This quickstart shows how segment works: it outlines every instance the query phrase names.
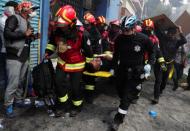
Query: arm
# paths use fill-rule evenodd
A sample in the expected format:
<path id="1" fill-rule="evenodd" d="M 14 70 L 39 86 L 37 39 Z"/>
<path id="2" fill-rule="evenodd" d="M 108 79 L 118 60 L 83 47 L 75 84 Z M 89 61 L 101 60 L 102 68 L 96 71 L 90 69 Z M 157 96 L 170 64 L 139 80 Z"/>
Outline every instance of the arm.
<path id="1" fill-rule="evenodd" d="M 114 49 L 115 49 L 114 52 L 112 62 L 113 68 L 116 69 L 118 65 L 118 62 L 120 58 L 119 49 L 119 37 L 115 40 Z"/>
<path id="2" fill-rule="evenodd" d="M 24 32 L 15 31 L 18 25 L 18 21 L 16 17 L 17 16 L 12 15 L 14 16 L 10 16 L 6 21 L 4 32 L 4 36 L 6 39 L 17 40 L 24 39 L 26 36 Z"/>
<path id="3" fill-rule="evenodd" d="M 155 46 L 148 37 L 147 37 L 144 42 L 145 42 L 145 49 L 148 53 L 149 58 L 148 62 L 151 66 L 152 65 L 155 63 L 155 55 L 156 53 Z"/>

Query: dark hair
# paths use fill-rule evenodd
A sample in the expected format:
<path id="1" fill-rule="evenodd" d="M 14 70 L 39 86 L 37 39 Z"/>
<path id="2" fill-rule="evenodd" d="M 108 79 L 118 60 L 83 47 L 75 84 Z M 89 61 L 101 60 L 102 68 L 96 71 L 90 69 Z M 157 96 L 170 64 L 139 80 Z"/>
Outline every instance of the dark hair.
<path id="1" fill-rule="evenodd" d="M 14 1 L 9 1 L 2 7 L 6 7 L 11 6 L 15 8 L 18 6 L 18 3 Z"/>

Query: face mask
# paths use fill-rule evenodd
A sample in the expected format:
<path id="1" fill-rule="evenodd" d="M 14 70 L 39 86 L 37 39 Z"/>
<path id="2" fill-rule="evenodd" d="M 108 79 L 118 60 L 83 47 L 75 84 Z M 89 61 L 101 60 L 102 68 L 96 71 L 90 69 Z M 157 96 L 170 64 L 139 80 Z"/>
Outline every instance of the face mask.
<path id="1" fill-rule="evenodd" d="M 35 17 L 37 14 L 37 12 L 35 11 L 29 14 L 30 19 L 31 18 Z"/>
<path id="2" fill-rule="evenodd" d="M 10 16 L 15 14 L 14 7 L 8 6 L 9 7 L 5 7 L 4 13 L 9 16 Z"/>

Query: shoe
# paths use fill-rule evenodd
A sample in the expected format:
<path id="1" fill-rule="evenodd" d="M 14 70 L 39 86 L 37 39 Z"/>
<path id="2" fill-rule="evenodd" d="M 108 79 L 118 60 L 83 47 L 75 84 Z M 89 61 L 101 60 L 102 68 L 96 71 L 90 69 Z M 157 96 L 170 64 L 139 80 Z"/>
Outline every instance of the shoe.
<path id="1" fill-rule="evenodd" d="M 135 99 L 131 101 L 131 104 L 137 104 L 138 100 L 139 99 Z"/>
<path id="2" fill-rule="evenodd" d="M 20 101 L 16 101 L 14 104 L 14 106 L 20 108 L 24 108 L 31 107 L 33 105 L 31 104 L 32 103 L 26 102 L 23 100 L 18 100 Z"/>
<path id="3" fill-rule="evenodd" d="M 80 107 L 76 107 L 74 108 L 70 111 L 69 117 L 70 116 L 71 117 L 75 117 L 81 112 L 81 108 Z"/>
<path id="4" fill-rule="evenodd" d="M 6 117 L 9 118 L 14 118 L 16 116 L 13 111 L 13 105 L 10 105 L 6 107 Z"/>
<path id="5" fill-rule="evenodd" d="M 116 131 L 120 128 L 119 127 L 123 122 L 125 115 L 118 113 L 117 113 L 114 118 L 114 121 L 111 126 L 111 131 Z"/>
<path id="6" fill-rule="evenodd" d="M 152 102 L 153 106 L 154 105 L 159 103 L 159 99 L 153 99 Z"/>

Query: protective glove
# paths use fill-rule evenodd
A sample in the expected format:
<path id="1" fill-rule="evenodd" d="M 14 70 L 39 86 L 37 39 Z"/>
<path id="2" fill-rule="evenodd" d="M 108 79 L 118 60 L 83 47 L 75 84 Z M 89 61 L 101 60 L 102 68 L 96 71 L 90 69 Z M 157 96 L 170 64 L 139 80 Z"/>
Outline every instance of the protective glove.
<path id="1" fill-rule="evenodd" d="M 151 73 L 151 65 L 150 64 L 146 64 L 144 67 L 145 75 L 145 79 L 148 79 L 150 77 Z"/>
<path id="2" fill-rule="evenodd" d="M 165 63 L 161 63 L 160 65 L 163 71 L 167 71 L 167 67 L 166 67 Z"/>

